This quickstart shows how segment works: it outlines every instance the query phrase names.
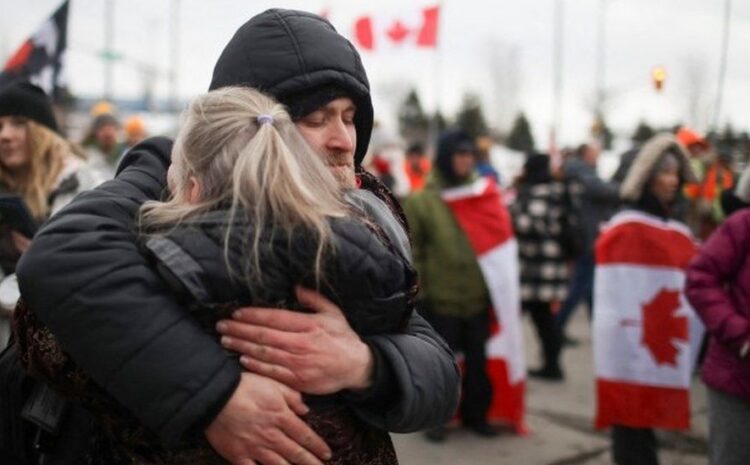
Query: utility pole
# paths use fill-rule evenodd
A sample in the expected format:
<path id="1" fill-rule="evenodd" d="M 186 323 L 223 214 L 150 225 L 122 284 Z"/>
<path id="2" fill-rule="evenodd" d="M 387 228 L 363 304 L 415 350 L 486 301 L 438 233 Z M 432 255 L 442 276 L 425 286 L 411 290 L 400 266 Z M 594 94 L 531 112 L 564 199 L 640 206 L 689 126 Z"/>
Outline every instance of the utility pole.
<path id="1" fill-rule="evenodd" d="M 727 60 L 729 45 L 731 14 L 731 0 L 725 0 L 725 5 L 721 51 L 719 69 L 719 74 L 716 98 L 714 106 L 714 112 L 712 124 L 713 129 L 718 132 L 721 115 L 721 109 L 723 98 L 723 92 L 726 78 Z"/>
<path id="2" fill-rule="evenodd" d="M 175 113 L 179 111 L 178 78 L 179 56 L 180 30 L 179 31 L 180 17 L 180 0 L 172 0 L 171 5 L 172 9 L 171 16 L 170 59 L 169 84 L 170 84 L 170 111 Z"/>
<path id="3" fill-rule="evenodd" d="M 596 76 L 595 117 L 603 117 L 603 108 L 606 95 L 605 65 L 606 53 L 606 11 L 609 0 L 599 0 L 597 28 L 596 68 Z"/>
<path id="4" fill-rule="evenodd" d="M 113 93 L 113 62 L 115 58 L 113 49 L 114 35 L 114 0 L 105 0 L 105 32 L 104 49 L 102 53 L 102 57 L 104 64 L 104 92 L 103 96 L 104 100 L 111 101 Z"/>
<path id="5" fill-rule="evenodd" d="M 550 131 L 550 138 L 549 143 L 551 151 L 556 151 L 557 147 L 557 139 L 559 134 L 561 115 L 563 75 L 563 48 L 564 35 L 563 31 L 564 9 L 564 0 L 554 0 L 553 53 L 553 102 L 552 121 Z"/>

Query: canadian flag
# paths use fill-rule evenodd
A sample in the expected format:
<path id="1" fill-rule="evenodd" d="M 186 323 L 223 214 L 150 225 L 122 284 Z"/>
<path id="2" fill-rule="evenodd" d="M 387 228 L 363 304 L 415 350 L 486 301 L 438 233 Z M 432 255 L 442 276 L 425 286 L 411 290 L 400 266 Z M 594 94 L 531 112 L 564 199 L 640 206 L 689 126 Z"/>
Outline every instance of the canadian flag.
<path id="1" fill-rule="evenodd" d="M 402 14 L 397 16 L 369 15 L 360 17 L 355 20 L 353 34 L 353 39 L 356 45 L 362 50 L 373 51 L 387 45 L 395 47 L 414 46 L 418 47 L 433 48 L 437 46 L 439 15 L 440 9 L 438 5 L 419 10 L 419 15 Z"/>
<path id="2" fill-rule="evenodd" d="M 605 227 L 596 244 L 596 263 L 594 293 L 593 339 L 597 394 L 596 428 L 603 428 L 613 425 L 687 430 L 690 426 L 690 411 L 689 392 L 691 377 L 704 329 L 684 295 L 685 269 L 698 250 L 689 229 L 681 223 L 663 220 L 641 212 L 626 210 L 615 216 Z"/>
<path id="3" fill-rule="evenodd" d="M 519 433 L 527 431 L 524 419 L 524 402 L 526 370 L 523 348 L 523 338 L 520 317 L 520 281 L 517 246 L 513 233 L 511 220 L 499 190 L 491 179 L 484 177 L 469 185 L 443 190 L 441 196 L 451 210 L 458 223 L 467 236 L 478 258 L 479 265 L 491 297 L 492 309 L 490 313 L 490 337 L 486 345 L 487 357 L 487 371 L 493 387 L 493 398 L 488 415 L 489 421 L 503 421 L 512 424 Z"/>

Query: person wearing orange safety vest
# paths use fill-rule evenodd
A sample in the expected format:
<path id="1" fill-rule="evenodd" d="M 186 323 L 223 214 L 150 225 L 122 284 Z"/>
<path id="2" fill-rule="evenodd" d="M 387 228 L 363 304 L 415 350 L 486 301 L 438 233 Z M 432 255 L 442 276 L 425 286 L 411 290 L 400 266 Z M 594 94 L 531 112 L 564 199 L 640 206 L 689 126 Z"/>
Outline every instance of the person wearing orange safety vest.
<path id="1" fill-rule="evenodd" d="M 689 128 L 681 128 L 677 134 L 677 138 L 688 150 L 691 156 L 691 165 L 696 176 L 696 182 L 686 184 L 684 191 L 686 197 L 690 202 L 690 210 L 688 214 L 688 223 L 696 236 L 704 241 L 725 217 L 721 208 L 720 201 L 722 192 L 731 189 L 734 185 L 734 176 L 726 156 L 721 154 L 717 157 L 712 154 L 708 140 Z"/>
<path id="2" fill-rule="evenodd" d="M 423 146 L 418 143 L 414 143 L 406 151 L 404 163 L 404 170 L 408 178 L 410 193 L 420 192 L 424 187 L 431 168 L 431 162 L 425 155 Z"/>

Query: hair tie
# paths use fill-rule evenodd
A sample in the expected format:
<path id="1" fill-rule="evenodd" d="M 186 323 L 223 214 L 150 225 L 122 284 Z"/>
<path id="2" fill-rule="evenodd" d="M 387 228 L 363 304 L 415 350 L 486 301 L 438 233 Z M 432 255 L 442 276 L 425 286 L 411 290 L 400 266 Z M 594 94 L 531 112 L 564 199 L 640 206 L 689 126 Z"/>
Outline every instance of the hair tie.
<path id="1" fill-rule="evenodd" d="M 272 115 L 268 114 L 262 114 L 258 116 L 257 117 L 257 121 L 259 125 L 268 124 L 269 124 L 273 125 L 274 121 L 274 117 Z"/>

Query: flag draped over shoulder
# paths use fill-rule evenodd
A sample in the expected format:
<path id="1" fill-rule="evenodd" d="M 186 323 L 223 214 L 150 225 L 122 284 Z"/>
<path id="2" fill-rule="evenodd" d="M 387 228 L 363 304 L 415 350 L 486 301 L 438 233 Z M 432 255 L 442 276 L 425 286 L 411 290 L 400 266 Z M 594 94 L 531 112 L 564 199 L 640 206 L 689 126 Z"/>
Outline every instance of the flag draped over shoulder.
<path id="1" fill-rule="evenodd" d="M 487 178 L 482 178 L 469 185 L 443 190 L 441 196 L 451 210 L 458 223 L 467 236 L 475 252 L 490 295 L 492 304 L 490 336 L 486 346 L 487 356 L 487 369 L 493 388 L 493 398 L 488 415 L 489 421 L 503 421 L 511 423 L 518 432 L 525 432 L 524 411 L 525 377 L 526 370 L 523 349 L 523 339 L 520 318 L 520 283 L 517 244 L 513 234 L 510 216 L 502 200 L 501 194 L 493 181 Z"/>
<path id="2" fill-rule="evenodd" d="M 10 58 L 4 65 L 0 74 L 0 87 L 16 80 L 24 80 L 29 81 L 41 88 L 56 100 L 60 99 L 66 86 L 64 74 L 65 66 L 65 56 L 67 44 L 67 24 L 69 4 L 69 0 L 65 0 L 62 4 Z"/>
<path id="3" fill-rule="evenodd" d="M 596 428 L 603 428 L 613 425 L 648 428 L 685 429 L 690 428 L 690 411 L 689 394 L 692 370 L 695 363 L 704 329 L 684 295 L 685 270 L 690 260 L 697 253 L 697 247 L 687 227 L 678 222 L 662 220 L 654 216 L 626 209 L 608 223 L 596 243 L 596 260 L 593 327 L 597 397 Z"/>

